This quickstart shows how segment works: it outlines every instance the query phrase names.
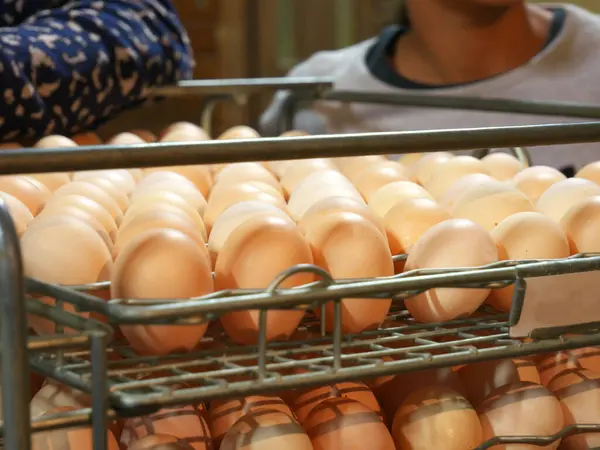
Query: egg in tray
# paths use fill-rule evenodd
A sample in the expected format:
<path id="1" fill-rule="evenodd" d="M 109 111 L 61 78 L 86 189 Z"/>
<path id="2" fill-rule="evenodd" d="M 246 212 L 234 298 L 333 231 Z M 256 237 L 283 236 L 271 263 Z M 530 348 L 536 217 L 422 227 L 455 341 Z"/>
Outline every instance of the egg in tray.
<path id="1" fill-rule="evenodd" d="M 440 152 L 391 160 L 381 156 L 122 169 L 7 176 L 0 177 L 0 192 L 20 235 L 25 275 L 45 283 L 66 286 L 101 285 L 93 294 L 103 299 L 145 300 L 207 298 L 217 291 L 293 288 L 312 283 L 348 279 L 383 278 L 415 270 L 481 267 L 505 260 L 563 259 L 576 254 L 600 251 L 600 162 L 588 165 L 572 179 L 549 167 L 526 167 L 508 153 L 492 153 L 481 159 Z M 108 448 L 284 449 L 471 449 L 500 436 L 551 437 L 571 424 L 600 424 L 600 354 L 593 348 L 454 366 L 458 357 L 521 344 L 508 335 L 507 316 L 513 299 L 513 285 L 476 288 L 432 288 L 392 303 L 392 298 L 346 298 L 341 301 L 268 310 L 238 310 L 190 320 L 185 324 L 121 323 L 107 353 L 111 399 L 117 409 L 123 396 L 144 397 L 151 408 L 142 417 L 114 419 L 108 432 Z M 31 409 L 35 418 L 90 406 L 90 397 L 49 379 L 34 388 Z M 143 129 L 117 135 L 106 143 L 118 145 L 209 140 L 205 132 L 191 123 L 175 123 L 156 137 Z M 79 448 L 91 448 L 91 429 L 44 431 L 33 436 L 34 449 L 67 441 Z M 68 351 L 60 354 L 61 370 L 90 381 L 89 353 Z M 401 361 L 434 361 L 430 370 L 373 377 L 368 370 Z M 600 434 L 585 433 L 553 438 L 548 448 L 591 448 L 600 445 Z M 93 133 L 74 137 L 50 136 L 38 141 L 37 147 L 61 148 L 102 143 Z M 30 313 L 31 332 L 44 336 L 55 332 L 54 322 Z M 256 131 L 240 125 L 229 130 L 218 139 L 258 138 Z M 108 320 L 96 312 L 82 312 L 65 302 L 66 311 L 102 322 Z M 42 294 L 37 300 L 50 306 L 56 300 Z M 40 359 L 57 363 L 55 355 L 43 354 Z M 235 398 L 241 390 L 257 395 Z M 335 366 L 340 379 L 329 378 Z"/>

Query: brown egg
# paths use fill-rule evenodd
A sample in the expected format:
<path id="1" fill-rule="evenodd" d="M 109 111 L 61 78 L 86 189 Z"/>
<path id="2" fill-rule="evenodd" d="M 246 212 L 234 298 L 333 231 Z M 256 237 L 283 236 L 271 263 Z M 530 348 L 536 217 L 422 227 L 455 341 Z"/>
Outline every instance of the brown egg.
<path id="1" fill-rule="evenodd" d="M 125 213 L 129 206 L 130 202 L 128 196 L 121 190 L 117 187 L 109 180 L 105 178 L 99 177 L 92 177 L 85 179 L 85 183 L 90 183 L 100 188 L 111 197 L 113 198 L 123 213 Z"/>
<path id="2" fill-rule="evenodd" d="M 140 138 L 147 143 L 152 143 L 157 141 L 157 136 L 153 133 L 148 130 L 142 129 L 135 129 L 128 132 Z"/>
<path id="3" fill-rule="evenodd" d="M 227 289 L 263 289 L 269 286 L 276 276 L 285 270 L 299 264 L 313 264 L 313 257 L 309 246 L 295 226 L 288 221 L 278 217 L 258 216 L 249 219 L 235 229 L 229 236 L 217 257 L 215 267 L 215 287 L 217 291 Z M 236 343 L 248 345 L 257 343 L 259 335 L 259 310 L 243 310 L 229 313 L 221 316 L 221 322 L 226 332 Z M 295 330 L 304 314 L 303 310 L 272 310 L 267 313 L 267 322 L 266 337 L 268 341 L 288 338 Z M 310 273 L 301 273 L 287 279 L 278 287 L 287 288 L 303 285 L 314 281 L 314 275 Z"/>
<path id="4" fill-rule="evenodd" d="M 296 221 L 300 221 L 304 214 L 315 204 L 325 198 L 330 197 L 348 197 L 353 198 L 362 202 L 362 197 L 358 191 L 345 176 L 338 172 L 333 170 L 320 170 L 309 175 L 301 181 L 291 195 L 288 202 L 288 206 L 291 217 Z"/>
<path id="5" fill-rule="evenodd" d="M 360 448 L 375 450 L 395 450 L 393 439 L 379 416 L 361 403 L 345 398 L 330 398 L 317 405 L 309 415 L 304 425 L 308 435 L 311 439 L 314 450 L 322 450 Z"/>
<path id="6" fill-rule="evenodd" d="M 132 174 L 126 169 L 113 169 L 111 170 L 100 170 L 76 172 L 73 177 L 73 181 L 91 181 L 100 179 L 101 180 L 107 181 L 120 191 L 123 195 L 128 196 L 132 193 L 136 186 L 136 180 Z M 107 186 L 107 184 L 103 184 L 101 187 Z"/>
<path id="7" fill-rule="evenodd" d="M 30 226 L 21 237 L 21 250 L 25 275 L 44 282 L 69 286 L 90 284 L 109 280 L 112 268 L 112 259 L 106 244 L 95 230 L 85 222 L 74 217 L 64 216 L 56 216 L 51 218 L 42 226 Z M 55 328 L 54 323 L 38 316 L 31 315 L 29 319 L 29 325 L 40 335 L 53 334 Z M 54 304 L 54 300 L 44 296 L 42 301 L 48 304 Z M 74 306 L 67 302 L 64 307 L 68 311 L 74 311 Z"/>
<path id="8" fill-rule="evenodd" d="M 258 181 L 246 181 L 248 182 L 243 182 L 253 186 L 254 186 L 258 188 L 264 192 L 272 196 L 281 198 L 281 200 L 285 202 L 285 196 L 281 191 L 266 183 Z"/>
<path id="9" fill-rule="evenodd" d="M 397 181 L 386 185 L 376 191 L 370 198 L 368 204 L 371 209 L 382 218 L 387 214 L 392 207 L 406 200 L 417 198 L 425 198 L 433 200 L 430 194 L 422 187 L 415 183 L 407 181 Z"/>
<path id="10" fill-rule="evenodd" d="M 35 217 L 42 209 L 53 193 L 44 185 L 33 178 L 25 176 L 0 176 L 0 192 L 4 192 L 16 198 L 26 206 Z"/>
<path id="11" fill-rule="evenodd" d="M 31 450 L 38 450 L 55 449 L 68 450 L 74 449 L 81 450 L 93 450 L 95 447 L 93 443 L 92 428 L 88 426 L 82 427 L 66 428 L 35 433 L 31 434 Z M 107 450 L 119 450 L 119 446 L 115 437 L 110 431 L 107 431 L 106 439 L 107 445 Z M 48 412 L 49 415 L 57 414 L 61 412 L 74 411 L 75 408 L 62 407 Z"/>
<path id="12" fill-rule="evenodd" d="M 22 148 L 22 147 L 19 143 L 11 142 L 3 142 L 5 143 L 0 143 L 0 149 L 5 150 L 14 150 Z"/>
<path id="13" fill-rule="evenodd" d="M 58 213 L 66 207 L 75 207 L 89 214 L 99 222 L 103 226 L 113 242 L 116 237 L 117 230 L 117 226 L 115 221 L 109 212 L 99 203 L 83 195 L 63 195 L 61 196 L 53 196 L 44 208 L 41 214 L 51 214 Z"/>
<path id="14" fill-rule="evenodd" d="M 66 148 L 77 147 L 78 143 L 74 140 L 60 135 L 51 135 L 42 138 L 36 142 L 34 148 Z"/>
<path id="15" fill-rule="evenodd" d="M 152 434 L 143 438 L 135 440 L 128 448 L 127 450 L 190 450 L 192 447 L 184 441 L 170 435 L 162 434 Z"/>
<path id="16" fill-rule="evenodd" d="M 483 431 L 484 442 L 496 436 L 548 436 L 559 432 L 564 426 L 565 422 L 561 405 L 557 399 L 543 386 L 528 382 L 518 382 L 501 387 L 493 393 L 477 408 Z M 557 449 L 561 441 L 557 441 L 545 447 L 551 449 Z M 497 447 L 504 449 L 515 448 L 509 445 Z M 520 447 L 534 449 L 535 446 Z"/>
<path id="17" fill-rule="evenodd" d="M 208 248 L 213 265 L 216 261 L 217 256 L 221 251 L 226 241 L 233 231 L 248 220 L 255 217 L 260 216 L 277 217 L 286 220 L 291 224 L 295 224 L 290 217 L 282 210 L 277 206 L 259 201 L 250 200 L 241 202 L 233 205 L 228 208 L 218 217 L 213 226 L 208 241 Z"/>
<path id="18" fill-rule="evenodd" d="M 151 193 L 157 194 L 161 192 L 171 192 L 176 194 L 183 198 L 186 202 L 201 214 L 203 214 L 207 204 L 206 200 L 202 193 L 197 189 L 195 185 L 184 177 L 178 175 L 172 172 L 154 172 L 146 177 L 141 181 L 136 189 L 132 194 L 131 199 L 132 203 L 139 195 L 147 195 Z M 172 175 L 167 177 L 167 173 Z M 156 174 L 156 179 L 152 178 Z"/>
<path id="19" fill-rule="evenodd" d="M 295 161 L 286 161 L 281 164 L 281 169 L 280 182 L 282 187 L 288 196 L 293 192 L 296 188 L 306 177 L 315 172 L 327 170 L 336 170 L 335 165 L 329 160 L 322 158 L 318 159 L 311 159 Z"/>
<path id="20" fill-rule="evenodd" d="M 50 173 L 32 174 L 28 176 L 32 178 L 43 184 L 45 186 L 51 191 L 54 191 L 64 185 L 68 183 L 71 179 L 67 173 L 60 173 Z"/>
<path id="21" fill-rule="evenodd" d="M 335 279 L 378 277 L 390 276 L 394 274 L 392 257 L 385 238 L 369 220 L 355 213 L 339 211 L 324 215 L 322 220 L 314 223 L 307 230 L 305 236 L 313 249 L 315 264 L 323 268 Z M 342 300 L 341 309 L 341 327 L 343 333 L 352 333 L 378 327 L 385 318 L 391 305 L 391 299 L 350 298 Z M 327 302 L 325 324 L 327 331 L 332 332 L 334 328 L 334 302 Z M 321 308 L 316 308 L 315 313 L 322 321 Z M 360 259 L 355 257 L 361 255 Z"/>
<path id="22" fill-rule="evenodd" d="M 97 134 L 92 132 L 84 132 L 71 137 L 72 141 L 81 146 L 90 146 L 101 145 L 104 143 Z"/>
<path id="23" fill-rule="evenodd" d="M 244 415 L 232 426 L 223 438 L 220 450 L 314 450 L 309 438 L 303 429 L 293 418 L 282 412 L 275 410 L 264 409 Z"/>
<path id="24" fill-rule="evenodd" d="M 482 185 L 494 181 L 494 178 L 486 174 L 480 173 L 473 174 L 470 174 L 460 178 L 451 185 L 446 191 L 438 203 L 449 211 L 451 211 L 462 196 L 472 189 L 476 189 Z"/>
<path id="25" fill-rule="evenodd" d="M 513 177 L 511 184 L 524 193 L 534 204 L 549 187 L 558 182 L 566 179 L 565 175 L 556 169 L 546 166 L 533 166 L 522 170 Z"/>
<path id="26" fill-rule="evenodd" d="M 429 181 L 423 185 L 435 199 L 441 199 L 447 189 L 451 187 L 453 183 L 466 175 L 476 173 L 481 173 L 488 174 L 483 163 L 479 159 L 469 156 L 460 155 L 454 157 L 435 165 L 431 173 Z"/>
<path id="27" fill-rule="evenodd" d="M 590 370 L 594 372 L 600 373 L 600 347 L 585 347 L 583 348 L 576 349 L 569 351 L 573 356 L 577 358 L 577 361 L 582 368 Z"/>
<path id="28" fill-rule="evenodd" d="M 170 166 L 144 169 L 145 174 L 156 172 L 169 172 L 178 174 L 184 177 L 195 185 L 195 186 L 202 194 L 206 198 L 208 198 L 213 185 L 212 177 L 209 166 L 203 165 L 190 165 L 186 166 Z"/>
<path id="29" fill-rule="evenodd" d="M 442 386 L 435 386 L 416 391 L 408 397 L 395 414 L 392 429 L 392 435 L 398 449 L 430 450 L 435 448 L 453 450 L 473 449 L 482 442 L 482 428 L 477 414 L 469 402 L 457 392 Z"/>
<path id="30" fill-rule="evenodd" d="M 553 354 L 547 355 L 539 360 L 536 365 L 540 374 L 540 378 L 543 385 L 547 386 L 552 379 L 558 374 L 566 370 L 579 368 L 579 370 L 583 368 L 575 356 L 570 352 L 565 352 L 561 351 Z"/>
<path id="31" fill-rule="evenodd" d="M 211 196 L 204 213 L 203 218 L 205 224 L 209 235 L 214 224 L 217 219 L 225 210 L 234 205 L 243 201 L 258 201 L 271 204 L 283 210 L 286 210 L 285 202 L 280 198 L 271 196 L 255 186 L 245 183 L 239 183 L 223 189 L 219 193 Z"/>
<path id="32" fill-rule="evenodd" d="M 210 138 L 204 130 L 195 124 L 188 122 L 177 122 L 172 124 L 163 130 L 161 132 L 158 137 L 160 141 L 166 141 L 168 136 L 169 141 L 173 142 L 173 140 L 182 139 L 185 141 L 194 140 L 209 140 Z"/>
<path id="33" fill-rule="evenodd" d="M 277 180 L 272 174 L 272 173 L 259 163 L 245 162 L 231 164 L 221 170 L 215 177 L 215 183 L 219 183 L 230 184 L 249 181 L 257 181 L 268 184 L 276 189 L 281 193 L 283 193 L 283 191 Z"/>
<path id="34" fill-rule="evenodd" d="M 343 382 L 302 391 L 294 399 L 291 405 L 294 412 L 300 424 L 304 425 L 309 415 L 322 401 L 332 398 L 344 398 L 359 402 L 383 419 L 383 413 L 379 404 L 373 393 L 364 383 L 356 381 L 350 382 Z"/>
<path id="35" fill-rule="evenodd" d="M 23 234 L 34 217 L 30 210 L 20 200 L 9 194 L 4 192 L 0 192 L 0 198 L 8 209 L 16 229 L 18 235 L 20 236 Z"/>
<path id="36" fill-rule="evenodd" d="M 394 161 L 386 161 L 374 164 L 367 167 L 363 170 L 355 172 L 354 176 L 351 180 L 367 203 L 374 193 L 382 187 L 390 183 L 400 181 L 409 181 L 409 177 L 406 168 L 402 165 Z"/>
<path id="37" fill-rule="evenodd" d="M 121 438 L 121 444 L 130 450 L 141 439 L 158 434 L 166 434 L 172 436 L 189 445 L 192 449 L 199 450 L 212 450 L 212 441 L 208 425 L 204 417 L 204 409 L 200 406 L 184 406 L 173 408 L 165 408 L 151 415 L 127 419 L 123 431 Z"/>
<path id="38" fill-rule="evenodd" d="M 48 220 L 58 220 L 53 217 L 60 216 L 67 216 L 76 218 L 83 221 L 94 229 L 102 239 L 110 252 L 112 253 L 113 247 L 113 241 L 106 230 L 106 228 L 89 212 L 71 205 L 61 205 L 63 206 L 49 209 L 45 209 L 29 224 L 29 228 L 34 228 L 40 226 L 45 226 L 48 222 Z"/>
<path id="39" fill-rule="evenodd" d="M 600 185 L 600 161 L 596 161 L 591 163 L 590 163 L 585 166 L 579 170 L 575 176 L 577 178 L 585 179 L 593 182 Z"/>
<path id="40" fill-rule="evenodd" d="M 487 397 L 500 387 L 522 381 L 532 381 L 531 375 L 524 372 L 523 360 L 518 361 L 509 359 L 504 359 L 471 364 L 461 367 L 457 372 L 461 380 L 465 390 L 465 396 L 474 407 L 478 407 Z M 529 367 L 533 366 L 539 384 L 539 375 L 532 362 Z"/>
<path id="41" fill-rule="evenodd" d="M 475 267 L 490 264 L 498 260 L 498 253 L 494 242 L 486 231 L 480 226 L 470 221 L 462 219 L 452 219 L 437 224 L 432 227 L 421 236 L 413 246 L 405 266 L 405 270 L 454 268 Z M 490 293 L 490 289 L 467 289 L 457 288 L 447 289 L 442 288 L 428 290 L 423 293 L 405 300 L 405 306 L 415 319 L 421 322 L 440 322 L 470 315 L 478 309 Z"/>
<path id="42" fill-rule="evenodd" d="M 593 253 L 600 252 L 600 238 L 598 235 L 598 228 L 600 224 L 600 196 L 592 196 L 576 202 L 561 218 L 560 224 L 566 235 L 569 242 L 571 254 L 584 253 Z"/>
<path id="43" fill-rule="evenodd" d="M 482 158 L 482 162 L 487 172 L 494 178 L 500 181 L 504 181 L 512 179 L 516 174 L 524 168 L 521 162 L 514 156 L 507 153 L 495 152 L 489 154 Z"/>
<path id="44" fill-rule="evenodd" d="M 205 241 L 207 240 L 207 231 L 201 216 L 199 212 L 193 208 L 179 195 L 168 192 L 151 192 L 147 195 L 141 193 L 132 203 L 128 209 L 121 224 L 121 228 L 125 227 L 128 222 L 135 219 L 136 216 L 150 210 L 160 210 L 176 214 L 183 215 L 188 218 L 195 227 L 202 235 Z"/>
<path id="45" fill-rule="evenodd" d="M 438 165 L 442 164 L 455 156 L 451 153 L 447 152 L 436 152 L 434 153 L 430 153 L 423 156 L 416 161 L 412 167 L 412 170 L 418 183 L 422 185 L 429 183 L 431 175 Z"/>
<path id="46" fill-rule="evenodd" d="M 372 212 L 370 208 L 361 201 L 350 197 L 334 197 L 336 196 L 322 199 L 309 208 L 297 224 L 299 228 L 304 234 L 312 226 L 313 222 L 322 220 L 323 216 L 333 212 L 348 212 L 358 214 L 371 222 L 381 233 L 385 238 L 386 232 L 382 220 Z"/>
<path id="47" fill-rule="evenodd" d="M 235 126 L 227 130 L 218 137 L 219 140 L 240 139 L 251 139 L 260 137 L 259 133 L 255 130 L 247 126 Z"/>
<path id="48" fill-rule="evenodd" d="M 216 400 L 211 402 L 209 410 L 209 416 L 210 432 L 217 449 L 223 438 L 227 432 L 241 417 L 250 413 L 258 412 L 266 410 L 274 411 L 278 411 L 287 415 L 292 418 L 295 417 L 289 407 L 285 404 L 281 398 L 273 396 L 251 396 L 240 399 L 226 400 Z"/>
<path id="49" fill-rule="evenodd" d="M 114 257 L 116 257 L 122 249 L 126 247 L 131 241 L 141 234 L 149 230 L 162 229 L 172 229 L 177 230 L 185 234 L 193 240 L 204 253 L 209 261 L 208 251 L 206 250 L 205 230 L 198 230 L 185 214 L 179 214 L 158 209 L 148 210 L 143 213 L 138 214 L 125 225 L 120 228 L 115 243 Z"/>
<path id="50" fill-rule="evenodd" d="M 117 225 L 119 225 L 123 217 L 123 212 L 116 201 L 105 191 L 101 188 L 93 184 L 86 181 L 73 181 L 63 186 L 54 192 L 53 198 L 68 195 L 80 195 L 88 198 L 101 205 L 111 216 Z"/>
<path id="51" fill-rule="evenodd" d="M 148 142 L 140 136 L 132 132 L 123 132 L 112 137 L 107 143 L 109 145 L 140 145 L 145 144 Z"/>
<path id="52" fill-rule="evenodd" d="M 397 204 L 391 208 L 384 217 L 383 221 L 388 238 L 390 249 L 393 255 L 397 255 L 406 254 L 410 252 L 413 246 L 426 230 L 439 223 L 452 218 L 451 216 L 432 200 L 425 198 L 413 198 Z"/>
<path id="53" fill-rule="evenodd" d="M 564 232 L 558 224 L 542 214 L 535 212 L 521 212 L 508 217 L 501 222 L 492 230 L 491 235 L 498 248 L 499 260 L 506 260 L 552 259 L 567 258 L 570 254 L 569 244 Z M 513 285 L 505 288 L 492 290 L 488 302 L 495 308 L 501 311 L 510 312 L 514 291 Z"/>
<path id="54" fill-rule="evenodd" d="M 46 379 L 43 385 L 38 392 L 34 395 L 30 405 L 30 413 L 32 418 L 37 418 L 54 410 L 62 408 L 81 408 L 90 406 L 90 397 L 82 392 L 71 388 L 54 380 Z"/>
<path id="55" fill-rule="evenodd" d="M 577 178 L 569 178 L 554 184 L 550 187 L 541 195 L 536 204 L 539 211 L 554 220 L 559 222 L 573 205 L 586 198 L 600 195 L 600 187 L 591 181 Z"/>
<path id="56" fill-rule="evenodd" d="M 338 165 L 344 175 L 350 179 L 355 179 L 359 172 L 375 164 L 388 161 L 387 157 L 380 155 L 367 155 L 363 156 L 351 157 L 338 159 Z"/>
<path id="57" fill-rule="evenodd" d="M 116 259 L 111 282 L 111 294 L 113 298 L 164 299 L 185 299 L 204 295 L 213 291 L 213 280 L 205 249 L 201 249 L 193 239 L 180 231 L 169 229 L 157 229 L 140 234 L 123 248 Z M 164 354 L 180 351 L 189 351 L 201 340 L 207 330 L 207 322 L 191 325 L 130 325 L 121 327 L 122 332 L 135 350 L 142 354 Z"/>
<path id="58" fill-rule="evenodd" d="M 548 389 L 559 399 L 563 411 L 565 426 L 576 424 L 600 424 L 600 374 L 594 373 L 588 370 L 578 369 L 571 369 L 560 373 L 552 379 L 548 385 Z M 600 433 L 585 433 L 564 438 L 563 442 L 566 449 L 590 449 L 600 447 Z"/>
<path id="59" fill-rule="evenodd" d="M 523 193 L 512 187 L 506 184 L 499 182 L 491 183 L 491 182 L 471 188 L 464 194 L 460 198 L 455 204 L 450 213 L 455 217 L 470 220 L 482 226 L 486 231 L 491 232 L 501 221 L 514 214 L 535 211 L 535 207 Z"/>

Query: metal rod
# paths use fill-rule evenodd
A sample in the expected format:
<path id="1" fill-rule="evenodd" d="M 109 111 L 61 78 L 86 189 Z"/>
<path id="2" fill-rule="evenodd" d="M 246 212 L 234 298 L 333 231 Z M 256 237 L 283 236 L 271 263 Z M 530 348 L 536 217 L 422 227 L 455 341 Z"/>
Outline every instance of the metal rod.
<path id="1" fill-rule="evenodd" d="M 333 79 L 328 77 L 285 77 L 281 78 L 262 78 L 240 79 L 196 80 L 181 81 L 175 86 L 160 87 L 153 89 L 152 95 L 159 97 L 186 97 L 203 95 L 244 94 L 270 92 L 281 90 L 315 90 L 328 89 L 333 86 Z"/>
<path id="2" fill-rule="evenodd" d="M 27 349 L 27 322 L 25 309 L 23 271 L 18 235 L 6 205 L 2 202 L 0 207 L 0 278 L 1 328 L 0 332 L 2 349 L 1 354 L 1 370 L 3 383 L 2 392 L 2 406 L 4 413 L 4 424 L 7 431 L 4 441 L 4 449 L 9 450 L 27 450 L 31 449 L 30 432 L 30 413 L 29 409 L 30 389 L 30 372 Z"/>
<path id="3" fill-rule="evenodd" d="M 410 107 L 500 112 L 515 114 L 525 114 L 541 116 L 553 116 L 577 118 L 600 119 L 600 106 L 596 105 L 565 102 L 548 102 L 494 98 L 469 97 L 437 95 L 396 94 L 368 92 L 342 91 L 330 91 L 319 94 L 319 99 L 352 103 L 368 103 Z"/>
<path id="4" fill-rule="evenodd" d="M 159 143 L 124 146 L 84 146 L 76 148 L 49 149 L 33 148 L 2 152 L 0 156 L 0 174 L 73 171 L 79 170 L 121 168 L 224 163 L 250 161 L 292 160 L 322 157 L 334 157 L 357 156 L 368 154 L 402 154 L 406 153 L 480 149 L 493 147 L 506 148 L 514 147 L 568 144 L 600 141 L 600 122 L 582 123 L 423 131 L 352 134 L 239 140 L 207 141 L 191 143 Z"/>
<path id="5" fill-rule="evenodd" d="M 106 347 L 106 336 L 100 332 L 93 332 L 91 335 L 91 357 L 92 375 L 91 379 L 92 383 L 92 420 L 93 450 L 107 450 L 107 434 L 108 424 L 107 411 L 109 407 L 108 394 L 107 366 Z"/>

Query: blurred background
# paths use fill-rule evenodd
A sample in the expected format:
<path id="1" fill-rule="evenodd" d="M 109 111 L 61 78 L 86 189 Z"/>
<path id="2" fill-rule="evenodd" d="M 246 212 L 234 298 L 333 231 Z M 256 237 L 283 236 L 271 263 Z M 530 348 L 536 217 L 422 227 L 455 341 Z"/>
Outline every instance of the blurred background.
<path id="1" fill-rule="evenodd" d="M 399 0 L 173 0 L 188 31 L 195 52 L 197 64 L 194 78 L 200 79 L 266 77 L 283 76 L 295 65 L 317 51 L 345 47 L 377 34 L 382 27 L 394 21 Z M 157 132 L 166 124 L 179 120 L 199 121 L 199 98 L 173 99 L 121 115 L 117 123 L 109 123 L 98 132 L 102 135 L 111 135 L 121 131 L 125 120 L 129 129 L 141 127 Z M 260 113 L 269 101 L 269 95 L 262 98 L 254 98 L 245 106 L 239 106 L 229 103 L 219 104 L 215 114 L 214 135 L 232 126 L 243 123 L 255 126 Z M 600 0 L 565 0 L 600 13 Z M 557 1 L 530 0 L 534 3 L 566 3 Z"/>

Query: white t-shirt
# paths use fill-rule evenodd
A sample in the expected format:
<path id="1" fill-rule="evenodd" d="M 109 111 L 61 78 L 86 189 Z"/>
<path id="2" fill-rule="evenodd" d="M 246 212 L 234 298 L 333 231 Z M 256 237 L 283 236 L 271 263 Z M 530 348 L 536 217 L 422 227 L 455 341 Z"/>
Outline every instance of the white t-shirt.
<path id="1" fill-rule="evenodd" d="M 466 96 L 540 101 L 574 102 L 600 105 L 600 17 L 574 5 L 548 5 L 561 15 L 560 27 L 544 49 L 526 64 L 516 69 L 483 81 L 455 86 L 421 89 L 417 86 L 404 86 L 395 82 L 391 66 L 386 70 L 378 59 L 385 59 L 386 44 L 399 31 L 389 27 L 380 36 L 340 50 L 319 52 L 290 71 L 289 76 L 310 76 L 333 77 L 335 90 L 434 95 Z M 490 127 L 585 121 L 587 119 L 459 110 L 404 107 L 368 104 L 329 102 L 320 101 L 313 104 L 310 110 L 301 110 L 295 117 L 294 128 L 303 129 L 313 134 L 400 131 Z M 560 168 L 572 165 L 578 168 L 591 161 L 600 160 L 600 143 L 592 143 L 530 148 L 534 164 Z M 261 119 L 261 130 L 266 135 L 274 135 L 281 112 L 281 104 L 284 94 L 278 93 Z"/>

